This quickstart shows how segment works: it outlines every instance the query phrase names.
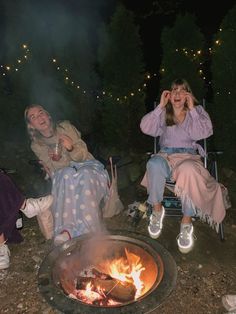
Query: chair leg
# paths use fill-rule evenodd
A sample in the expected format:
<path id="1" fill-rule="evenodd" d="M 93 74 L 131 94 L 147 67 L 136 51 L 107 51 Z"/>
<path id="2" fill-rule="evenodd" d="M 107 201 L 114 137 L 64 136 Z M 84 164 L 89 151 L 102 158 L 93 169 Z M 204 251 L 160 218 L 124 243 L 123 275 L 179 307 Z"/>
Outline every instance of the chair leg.
<path id="1" fill-rule="evenodd" d="M 224 238 L 224 234 L 223 223 L 220 223 L 219 226 L 219 230 L 220 240 L 222 241 L 226 240 Z"/>

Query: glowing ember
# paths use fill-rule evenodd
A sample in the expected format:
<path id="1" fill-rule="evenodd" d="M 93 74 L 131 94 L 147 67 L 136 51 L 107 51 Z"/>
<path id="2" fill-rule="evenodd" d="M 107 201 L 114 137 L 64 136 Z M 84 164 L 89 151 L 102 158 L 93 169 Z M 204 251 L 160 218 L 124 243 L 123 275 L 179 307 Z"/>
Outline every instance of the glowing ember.
<path id="1" fill-rule="evenodd" d="M 144 284 L 140 277 L 145 268 L 142 264 L 139 256 L 125 249 L 125 255 L 118 258 L 112 259 L 107 259 L 95 266 L 91 266 L 80 272 L 78 278 L 76 278 L 76 288 L 73 292 L 69 294 L 69 297 L 78 299 L 84 303 L 102 306 L 112 306 L 120 304 L 123 302 L 131 301 L 138 298 L 142 295 Z"/>

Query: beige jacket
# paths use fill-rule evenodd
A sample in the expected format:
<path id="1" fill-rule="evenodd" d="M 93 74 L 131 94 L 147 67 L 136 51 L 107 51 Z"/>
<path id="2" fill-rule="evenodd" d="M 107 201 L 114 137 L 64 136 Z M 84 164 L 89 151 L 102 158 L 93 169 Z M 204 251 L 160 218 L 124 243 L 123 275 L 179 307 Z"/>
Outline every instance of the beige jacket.
<path id="1" fill-rule="evenodd" d="M 56 134 L 49 138 L 42 137 L 38 140 L 32 141 L 31 146 L 32 151 L 34 152 L 37 157 L 42 163 L 44 167 L 48 169 L 51 174 L 56 170 L 64 167 L 69 165 L 70 161 L 76 161 L 78 162 L 86 160 L 95 159 L 88 151 L 86 143 L 81 139 L 81 135 L 79 131 L 68 121 L 63 121 L 58 123 L 56 127 Z M 51 144 L 57 143 L 59 138 L 60 134 L 64 134 L 68 136 L 72 139 L 73 143 L 73 149 L 71 152 L 67 151 L 63 146 L 62 150 L 62 158 L 58 161 L 53 161 L 49 156 L 48 152 Z"/>

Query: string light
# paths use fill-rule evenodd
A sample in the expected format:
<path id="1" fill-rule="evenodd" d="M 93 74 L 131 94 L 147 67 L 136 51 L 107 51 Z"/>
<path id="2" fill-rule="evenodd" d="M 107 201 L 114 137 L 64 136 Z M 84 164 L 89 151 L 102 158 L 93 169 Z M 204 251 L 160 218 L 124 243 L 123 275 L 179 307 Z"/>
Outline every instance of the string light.
<path id="1" fill-rule="evenodd" d="M 216 91 L 216 96 L 225 95 L 223 96 L 231 95 L 231 91 L 230 91 L 225 88 L 224 88 L 220 91 Z M 218 47 L 222 45 L 222 41 L 220 39 L 216 39 L 214 43 L 215 43 L 214 51 L 217 51 Z M 218 32 L 222 32 L 223 30 L 224 29 L 220 28 L 219 27 Z M 227 29 L 234 32 L 236 30 L 233 28 L 229 28 L 231 29 Z M 213 49 L 212 48 L 208 48 L 211 49 L 211 53 L 213 53 Z"/>
<path id="2" fill-rule="evenodd" d="M 190 49 L 188 49 L 185 47 L 181 48 L 177 48 L 174 50 L 177 54 L 181 54 L 188 58 L 191 62 L 198 62 L 198 73 L 203 80 L 206 81 L 207 78 L 206 77 L 204 74 L 204 72 L 203 67 L 205 62 L 203 59 L 206 54 L 211 54 L 212 52 L 212 48 L 208 48 L 208 49 L 206 52 L 201 50 L 201 49 L 196 50 Z M 161 68 L 160 70 L 160 74 L 163 75 L 165 75 L 166 68 Z"/>
<path id="3" fill-rule="evenodd" d="M 200 50 L 195 51 L 192 49 L 190 50 L 186 48 L 176 48 L 175 51 L 181 54 L 185 54 L 184 55 L 189 57 L 193 59 L 194 60 L 202 54 L 202 51 Z"/>
<path id="4" fill-rule="evenodd" d="M 19 66 L 23 66 L 25 63 L 25 62 L 29 60 L 30 53 L 30 49 L 29 49 L 27 44 L 22 44 L 21 47 L 22 52 L 23 52 L 21 57 L 18 57 L 15 62 L 14 62 L 10 65 L 11 64 L 4 65 L 0 65 L 1 73 L 2 76 L 5 76 L 12 72 L 18 72 L 19 70 Z"/>
<path id="5" fill-rule="evenodd" d="M 16 61 L 11 64 L 0 64 L 0 74 L 3 76 L 9 75 L 10 73 L 17 72 L 29 61 L 30 57 L 30 50 L 27 44 L 21 44 L 22 55 L 16 59 Z M 156 73 L 151 74 L 149 73 L 145 73 L 144 78 L 144 83 L 136 91 L 132 91 L 125 95 L 117 97 L 118 96 L 113 96 L 112 92 L 106 91 L 102 91 L 96 95 L 95 94 L 96 99 L 101 99 L 104 97 L 109 96 L 110 98 L 114 98 L 117 102 L 128 99 L 129 97 L 133 97 L 139 93 L 146 89 L 147 85 L 146 81 L 149 81 L 157 78 L 158 74 Z M 68 68 L 58 64 L 57 58 L 52 58 L 51 61 L 56 67 L 57 72 L 64 72 L 64 76 L 65 84 L 69 85 L 82 93 L 82 95 L 94 94 L 94 93 L 81 89 L 81 84 L 72 80 Z M 196 62 L 198 58 L 206 54 L 199 50 L 190 50 L 184 47 L 185 48 L 176 48 L 175 51 L 184 55 L 192 60 Z M 203 80 L 206 80 L 206 76 L 205 76 L 203 71 L 202 66 L 205 62 L 199 61 L 200 67 L 198 71 Z M 219 38 L 215 42 L 216 47 L 222 45 Z M 207 50 L 207 54 L 213 54 L 213 50 L 211 46 Z M 161 74 L 165 74 L 165 67 L 160 69 Z M 229 95 L 231 95 L 231 91 L 224 91 Z M 221 93 L 217 90 L 216 95 L 218 95 Z M 219 32 L 224 31 L 220 27 Z M 208 84 L 211 85 L 211 83 L 209 80 Z"/>
<path id="6" fill-rule="evenodd" d="M 113 98 L 118 102 L 122 102 L 120 101 L 129 99 L 129 97 L 133 97 L 137 94 L 143 92 L 141 91 L 147 87 L 147 83 L 143 83 L 142 87 L 138 88 L 136 91 L 132 91 L 127 95 L 119 96 L 121 97 L 113 96 L 113 94 L 111 92 L 107 91 L 102 91 L 99 94 L 95 95 L 96 99 L 101 99 L 106 96 L 110 96 L 108 97 Z M 51 60 L 54 65 L 56 65 L 56 67 L 57 71 L 66 72 L 66 76 L 64 77 L 66 85 L 67 84 L 68 86 L 68 84 L 78 90 L 79 89 L 81 89 L 81 85 L 77 83 L 73 80 L 71 78 L 68 68 L 64 68 L 63 66 L 58 64 L 58 62 L 56 58 L 52 58 Z M 152 75 L 154 78 L 155 77 L 158 75 L 155 73 L 153 75 L 149 74 L 151 73 L 146 73 L 143 79 L 148 81 L 152 79 Z M 85 95 L 89 94 L 89 92 L 83 89 L 82 94 Z"/>

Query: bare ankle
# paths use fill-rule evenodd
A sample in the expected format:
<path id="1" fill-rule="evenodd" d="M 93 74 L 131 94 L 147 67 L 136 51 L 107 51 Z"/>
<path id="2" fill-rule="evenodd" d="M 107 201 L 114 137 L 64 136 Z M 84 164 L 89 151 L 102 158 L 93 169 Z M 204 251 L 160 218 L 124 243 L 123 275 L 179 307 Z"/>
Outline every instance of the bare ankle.
<path id="1" fill-rule="evenodd" d="M 191 216 L 183 216 L 181 223 L 186 224 L 191 224 L 192 222 Z"/>
<path id="2" fill-rule="evenodd" d="M 162 207 L 162 204 L 160 203 L 155 204 L 153 206 L 153 210 L 156 211 L 161 211 Z"/>

